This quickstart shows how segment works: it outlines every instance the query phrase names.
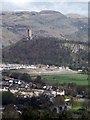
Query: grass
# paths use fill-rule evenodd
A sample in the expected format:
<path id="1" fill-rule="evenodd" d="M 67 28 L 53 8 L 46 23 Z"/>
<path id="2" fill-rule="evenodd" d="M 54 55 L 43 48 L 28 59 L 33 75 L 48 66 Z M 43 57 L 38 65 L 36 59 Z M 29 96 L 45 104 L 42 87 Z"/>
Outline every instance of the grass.
<path id="1" fill-rule="evenodd" d="M 76 83 L 78 85 L 88 85 L 88 81 L 87 78 L 88 80 L 88 75 L 84 74 L 63 74 L 61 75 L 54 75 L 42 76 L 43 80 L 44 80 L 50 83 L 57 83 L 61 84 L 68 83 Z"/>
<path id="2" fill-rule="evenodd" d="M 83 101 L 75 100 L 74 103 L 72 110 L 77 110 L 83 107 Z"/>

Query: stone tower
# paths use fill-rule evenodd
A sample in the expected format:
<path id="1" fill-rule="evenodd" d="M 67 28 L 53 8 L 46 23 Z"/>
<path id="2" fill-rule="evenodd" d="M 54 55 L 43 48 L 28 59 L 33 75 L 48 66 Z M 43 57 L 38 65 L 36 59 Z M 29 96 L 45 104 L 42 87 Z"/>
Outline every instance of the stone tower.
<path id="1" fill-rule="evenodd" d="M 31 40 L 32 38 L 32 33 L 31 29 L 29 29 L 27 30 L 28 36 L 28 40 Z"/>

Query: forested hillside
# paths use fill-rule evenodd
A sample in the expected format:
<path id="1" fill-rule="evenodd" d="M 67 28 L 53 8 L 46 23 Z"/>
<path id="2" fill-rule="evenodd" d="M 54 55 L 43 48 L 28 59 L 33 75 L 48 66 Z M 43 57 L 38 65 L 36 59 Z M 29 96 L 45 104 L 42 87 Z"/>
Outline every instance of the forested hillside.
<path id="1" fill-rule="evenodd" d="M 74 67 L 79 68 L 88 66 L 88 48 L 87 44 L 83 43 L 84 42 L 66 41 L 60 40 L 56 38 L 50 37 L 49 38 L 45 37 L 34 38 L 31 40 L 23 39 L 15 44 L 9 47 L 7 47 L 4 49 L 3 50 L 3 60 L 4 62 L 15 63 L 33 64 L 40 64 L 61 65 Z"/>

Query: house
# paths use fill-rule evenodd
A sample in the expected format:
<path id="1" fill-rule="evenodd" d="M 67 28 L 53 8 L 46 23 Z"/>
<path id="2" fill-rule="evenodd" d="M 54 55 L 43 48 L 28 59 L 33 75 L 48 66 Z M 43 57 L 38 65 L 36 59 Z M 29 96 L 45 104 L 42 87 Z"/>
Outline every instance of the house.
<path id="1" fill-rule="evenodd" d="M 60 89 L 57 89 L 57 95 L 63 95 L 64 96 L 65 95 L 65 91 Z"/>
<path id="2" fill-rule="evenodd" d="M 40 89 L 33 89 L 31 90 L 21 90 L 19 91 L 22 96 L 27 97 L 33 97 L 33 96 L 37 97 L 44 93 L 44 90 Z"/>
<path id="3" fill-rule="evenodd" d="M 64 100 L 66 101 L 64 102 L 70 102 L 70 99 L 68 98 Z"/>
<path id="4" fill-rule="evenodd" d="M 51 93 L 55 98 L 57 94 L 56 91 L 51 90 Z"/>
<path id="5" fill-rule="evenodd" d="M 54 112 L 59 113 L 65 110 L 69 110 L 73 107 L 70 105 L 54 105 L 56 106 L 51 106 L 50 109 L 50 111 Z"/>
<path id="6" fill-rule="evenodd" d="M 13 93 L 13 94 L 18 92 L 18 89 L 10 89 L 10 92 Z"/>
<path id="7" fill-rule="evenodd" d="M 1 116 L 3 112 L 3 111 L 5 108 L 4 107 L 0 105 L 0 118 L 3 116 Z"/>
<path id="8" fill-rule="evenodd" d="M 65 95 L 65 91 L 63 90 L 57 89 L 56 91 L 52 90 L 50 91 L 53 96 L 56 97 L 57 95 L 64 96 Z"/>
<path id="9" fill-rule="evenodd" d="M 26 97 L 33 97 L 34 95 L 33 91 L 29 90 L 20 90 L 19 92 L 21 93 L 19 94 L 25 98 Z"/>
<path id="10" fill-rule="evenodd" d="M 39 96 L 44 93 L 44 90 L 40 89 L 32 89 L 32 90 L 34 94 L 34 96 L 38 97 Z"/>
<path id="11" fill-rule="evenodd" d="M 76 97 L 77 99 L 84 98 L 84 95 L 80 94 L 77 94 Z"/>
<path id="12" fill-rule="evenodd" d="M 8 88 L 2 87 L 4 88 L 0 88 L 0 92 L 8 91 Z"/>

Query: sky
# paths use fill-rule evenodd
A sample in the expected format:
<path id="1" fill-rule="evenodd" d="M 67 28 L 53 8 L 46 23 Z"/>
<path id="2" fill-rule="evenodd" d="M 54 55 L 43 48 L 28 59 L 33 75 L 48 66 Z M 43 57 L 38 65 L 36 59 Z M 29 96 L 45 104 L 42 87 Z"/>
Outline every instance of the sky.
<path id="1" fill-rule="evenodd" d="M 90 1 L 86 0 L 0 0 L 0 11 L 36 11 L 38 12 L 42 10 L 51 10 L 58 11 L 64 14 L 73 13 L 75 13 L 83 15 L 88 16 L 88 2 Z"/>

